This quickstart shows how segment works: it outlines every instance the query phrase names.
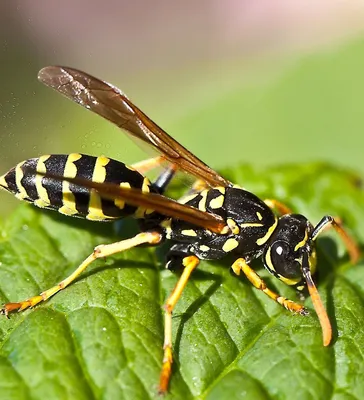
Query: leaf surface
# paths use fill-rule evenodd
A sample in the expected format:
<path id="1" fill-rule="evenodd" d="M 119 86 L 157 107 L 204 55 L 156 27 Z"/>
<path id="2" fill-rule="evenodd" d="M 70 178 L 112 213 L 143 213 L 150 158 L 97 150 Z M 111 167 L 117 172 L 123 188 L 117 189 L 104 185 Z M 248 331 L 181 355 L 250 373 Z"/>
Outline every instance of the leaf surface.
<path id="1" fill-rule="evenodd" d="M 359 399 L 364 391 L 364 359 L 364 264 L 351 266 L 344 247 L 334 233 L 329 232 L 318 239 L 318 286 L 334 328 L 333 345 L 323 348 L 320 326 L 309 298 L 305 303 L 312 312 L 308 317 L 292 315 L 257 291 L 242 277 L 234 277 L 230 271 L 231 259 L 202 263 L 187 286 L 174 314 L 173 331 L 175 361 L 170 391 L 166 398 L 177 399 L 325 399 L 345 400 Z M 162 268 L 167 246 L 156 249 L 140 248 L 96 262 L 72 285 L 35 309 L 0 319 L 0 387 L 1 399 L 146 399 L 158 398 L 156 392 L 162 355 L 163 329 L 162 303 L 177 281 L 178 275 Z M 115 225 L 76 220 L 22 205 L 2 223 L 0 247 L 0 302 L 23 300 L 52 286 L 72 272 L 96 245 L 130 237 L 137 228 L 127 221 Z M 275 198 L 287 203 L 295 212 L 304 213 L 315 225 L 324 214 L 339 215 L 361 245 L 364 241 L 364 196 L 360 179 L 352 173 L 322 163 L 257 170 L 244 166 L 225 171 L 225 176 L 263 198 Z M 254 266 L 272 289 L 294 300 L 296 296 L 293 290 L 269 275 L 257 261 Z"/>

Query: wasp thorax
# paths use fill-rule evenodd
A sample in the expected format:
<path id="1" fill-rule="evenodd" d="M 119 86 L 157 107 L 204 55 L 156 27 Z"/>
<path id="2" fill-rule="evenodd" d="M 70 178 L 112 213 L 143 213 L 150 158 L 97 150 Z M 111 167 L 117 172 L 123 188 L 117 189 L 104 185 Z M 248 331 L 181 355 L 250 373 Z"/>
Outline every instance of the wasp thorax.
<path id="1" fill-rule="evenodd" d="M 274 275 L 289 285 L 295 285 L 302 281 L 303 277 L 302 272 L 302 255 L 304 251 L 310 254 L 314 251 L 310 235 L 313 229 L 312 225 L 304 216 L 297 214 L 283 215 L 279 220 L 277 227 L 270 238 L 263 255 L 264 266 Z"/>

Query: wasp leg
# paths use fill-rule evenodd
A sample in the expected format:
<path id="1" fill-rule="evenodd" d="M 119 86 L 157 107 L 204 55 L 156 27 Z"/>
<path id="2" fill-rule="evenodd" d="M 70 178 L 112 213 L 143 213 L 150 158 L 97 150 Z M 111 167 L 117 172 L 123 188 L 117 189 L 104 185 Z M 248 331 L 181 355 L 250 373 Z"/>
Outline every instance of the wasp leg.
<path id="1" fill-rule="evenodd" d="M 172 164 L 166 170 L 161 173 L 153 184 L 153 187 L 157 190 L 159 194 L 163 194 L 166 189 L 166 188 L 174 176 L 177 171 L 177 169 L 176 165 Z"/>
<path id="2" fill-rule="evenodd" d="M 233 263 L 232 268 L 235 274 L 240 275 L 240 270 L 244 273 L 250 282 L 258 289 L 262 291 L 269 297 L 281 305 L 288 310 L 292 312 L 298 313 L 302 315 L 307 315 L 308 311 L 301 305 L 294 302 L 274 292 L 267 287 L 265 283 L 260 277 L 246 262 L 243 258 L 239 258 Z"/>
<path id="3" fill-rule="evenodd" d="M 279 214 L 283 215 L 292 213 L 292 210 L 287 206 L 283 203 L 277 200 L 273 199 L 265 199 L 264 202 L 269 208 L 277 210 Z"/>
<path id="4" fill-rule="evenodd" d="M 191 191 L 191 194 L 203 191 L 204 190 L 209 188 L 209 186 L 205 181 L 201 179 L 197 179 L 193 184 L 190 193 Z"/>
<path id="5" fill-rule="evenodd" d="M 164 344 L 163 348 L 164 350 L 163 363 L 160 375 L 159 389 L 159 393 L 163 395 L 167 391 L 170 378 L 173 360 L 172 349 L 172 313 L 187 283 L 190 276 L 199 263 L 199 259 L 193 255 L 183 258 L 182 262 L 184 269 L 175 287 L 164 305 L 165 313 L 164 340 Z"/>
<path id="6" fill-rule="evenodd" d="M 153 185 L 156 190 L 157 190 L 159 194 L 163 194 L 167 186 L 177 171 L 176 165 L 172 164 L 165 170 L 160 174 L 156 180 Z M 158 157 L 147 159 L 137 163 L 131 165 L 132 169 L 133 168 L 143 175 L 150 170 L 155 168 L 161 165 L 166 159 L 162 156 L 158 156 Z"/>
<path id="7" fill-rule="evenodd" d="M 314 241 L 321 232 L 327 228 L 332 227 L 338 233 L 345 245 L 349 254 L 351 262 L 355 264 L 358 260 L 360 256 L 360 250 L 357 244 L 351 236 L 347 232 L 344 228 L 339 218 L 335 218 L 331 216 L 327 215 L 328 216 L 324 216 L 314 229 L 311 235 L 311 239 Z"/>
<path id="8" fill-rule="evenodd" d="M 143 175 L 147 172 L 154 168 L 159 167 L 164 160 L 165 162 L 165 158 L 162 156 L 158 156 L 156 157 L 143 160 L 137 163 L 132 164 L 131 167 L 138 171 L 139 173 Z"/>
<path id="9" fill-rule="evenodd" d="M 4 305 L 3 309 L 0 310 L 0 314 L 8 315 L 9 312 L 16 310 L 21 311 L 34 306 L 41 302 L 46 300 L 67 286 L 77 278 L 91 263 L 97 259 L 112 255 L 142 244 L 157 244 L 161 242 L 162 238 L 158 232 L 143 232 L 133 237 L 133 238 L 106 245 L 100 245 L 96 247 L 91 255 L 85 259 L 75 271 L 57 285 L 41 293 L 40 295 L 32 297 L 26 300 L 15 303 L 8 303 Z"/>

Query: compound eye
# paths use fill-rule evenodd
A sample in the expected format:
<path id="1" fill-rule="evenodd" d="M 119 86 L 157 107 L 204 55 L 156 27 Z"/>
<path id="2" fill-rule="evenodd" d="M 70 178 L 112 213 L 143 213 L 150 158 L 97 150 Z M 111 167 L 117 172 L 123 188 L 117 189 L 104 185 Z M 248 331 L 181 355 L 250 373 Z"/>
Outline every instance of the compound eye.
<path id="1" fill-rule="evenodd" d="M 294 251 L 288 243 L 284 241 L 277 241 L 272 244 L 270 250 L 270 254 L 271 262 L 273 266 L 276 273 L 285 278 L 297 278 L 302 277 L 301 266 L 299 262 L 294 259 Z"/>
<path id="2" fill-rule="evenodd" d="M 289 256 L 290 248 L 287 242 L 283 241 L 277 241 L 272 244 L 271 249 L 271 257 L 272 261 L 275 266 L 278 264 L 284 263 L 286 262 L 286 258 Z"/>

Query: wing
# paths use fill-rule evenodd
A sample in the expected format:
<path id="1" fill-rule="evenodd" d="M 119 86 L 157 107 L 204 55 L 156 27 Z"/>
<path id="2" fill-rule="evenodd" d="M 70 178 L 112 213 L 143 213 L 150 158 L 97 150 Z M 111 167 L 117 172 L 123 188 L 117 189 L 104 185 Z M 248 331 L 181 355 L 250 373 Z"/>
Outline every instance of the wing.
<path id="1" fill-rule="evenodd" d="M 212 186 L 227 186 L 231 184 L 200 160 L 170 136 L 156 124 L 127 98 L 119 89 L 84 72 L 72 68 L 56 66 L 48 66 L 39 71 L 38 78 L 44 84 L 51 87 L 73 101 L 105 118 L 126 131 L 132 136 L 142 140 L 158 150 L 168 161 Z"/>
<path id="2" fill-rule="evenodd" d="M 120 199 L 130 204 L 135 206 L 153 210 L 165 216 L 182 220 L 217 233 L 220 233 L 226 229 L 226 224 L 220 216 L 201 211 L 196 208 L 183 204 L 177 202 L 162 195 L 151 193 L 145 193 L 140 190 L 131 188 L 124 188 L 112 183 L 100 183 L 81 178 L 70 178 L 54 174 L 46 173 L 42 173 L 38 171 L 37 174 L 61 181 L 66 181 L 91 190 L 95 190 L 101 198 L 112 200 Z"/>

